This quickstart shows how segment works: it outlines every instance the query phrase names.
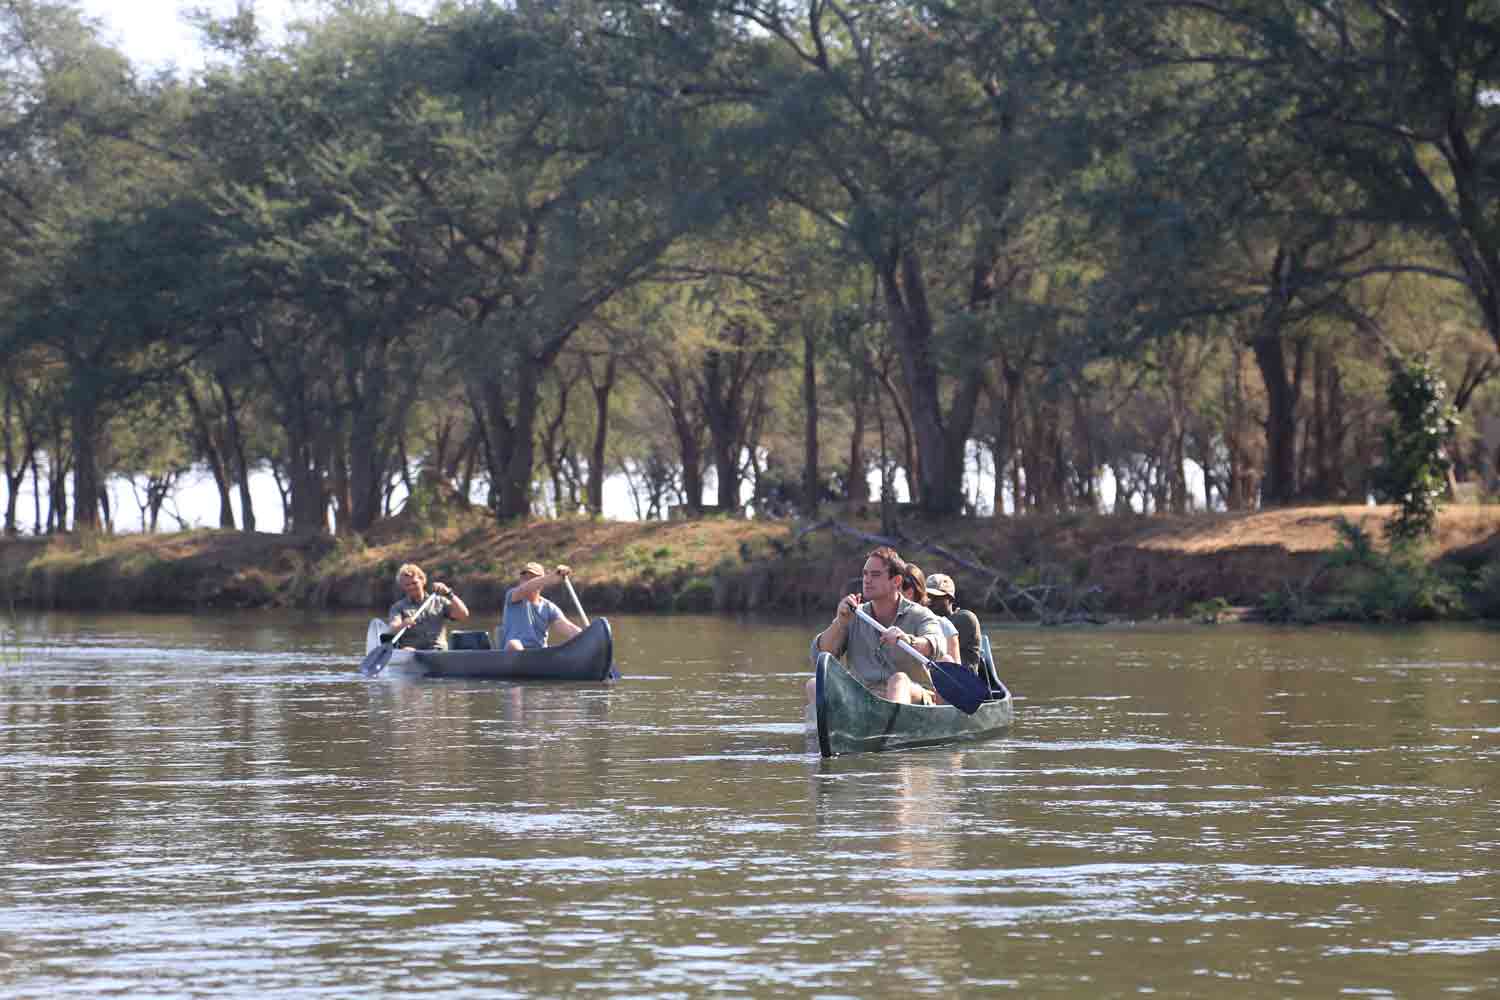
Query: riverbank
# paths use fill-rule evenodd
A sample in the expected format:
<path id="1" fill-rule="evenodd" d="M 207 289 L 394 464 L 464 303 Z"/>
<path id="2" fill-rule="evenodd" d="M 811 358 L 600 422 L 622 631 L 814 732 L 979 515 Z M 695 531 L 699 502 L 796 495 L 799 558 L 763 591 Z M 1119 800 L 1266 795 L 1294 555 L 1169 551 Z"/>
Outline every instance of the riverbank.
<path id="1" fill-rule="evenodd" d="M 618 522 L 576 518 L 499 526 L 479 512 L 454 511 L 419 524 L 398 517 L 362 537 L 340 538 L 203 530 L 171 534 L 7 539 L 0 543 L 0 597 L 9 607 L 115 610 L 161 610 L 295 606 L 384 609 L 393 598 L 395 569 L 405 560 L 420 563 L 433 579 L 451 583 L 478 614 L 493 613 L 519 565 L 529 560 L 572 565 L 579 594 L 589 611 L 772 611 L 813 614 L 830 606 L 880 536 L 879 519 L 852 518 L 814 522 L 729 520 Z M 1381 527 L 1391 510 L 1377 507 L 1307 507 L 1235 514 L 1141 516 L 1093 515 L 902 522 L 894 540 L 902 554 L 929 572 L 945 571 L 957 579 L 961 604 L 1004 619 L 1057 621 L 1155 617 L 1233 616 L 1267 606 L 1267 595 L 1301 593 L 1323 584 L 1331 553 L 1339 546 L 1341 518 L 1383 549 Z M 1446 507 L 1422 559 L 1437 573 L 1500 576 L 1500 505 Z"/>

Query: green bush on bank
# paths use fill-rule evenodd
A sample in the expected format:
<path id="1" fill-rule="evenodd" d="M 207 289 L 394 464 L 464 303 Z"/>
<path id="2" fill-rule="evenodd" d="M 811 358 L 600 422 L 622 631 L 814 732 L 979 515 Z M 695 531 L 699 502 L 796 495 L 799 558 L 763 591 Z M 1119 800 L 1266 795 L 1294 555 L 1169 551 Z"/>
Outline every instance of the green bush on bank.
<path id="1" fill-rule="evenodd" d="M 1342 517 L 1335 525 L 1339 538 L 1332 552 L 1303 586 L 1288 586 L 1262 596 L 1260 611 L 1268 622 L 1307 624 L 1328 621 L 1372 623 L 1405 623 L 1469 617 L 1476 612 L 1471 596 L 1476 589 L 1461 568 L 1431 563 L 1425 558 L 1420 543 L 1409 539 L 1393 540 L 1388 551 L 1379 551 L 1366 530 Z M 1492 586 L 1500 597 L 1500 573 L 1494 573 Z"/>
<path id="2" fill-rule="evenodd" d="M 1467 593 L 1469 609 L 1475 617 L 1487 619 L 1500 619 L 1500 562 L 1491 562 L 1482 566 L 1473 574 Z"/>
<path id="3" fill-rule="evenodd" d="M 694 578 L 687 581 L 674 596 L 673 610 L 691 612 L 705 612 L 713 610 L 715 589 L 713 581 L 703 578 Z"/>

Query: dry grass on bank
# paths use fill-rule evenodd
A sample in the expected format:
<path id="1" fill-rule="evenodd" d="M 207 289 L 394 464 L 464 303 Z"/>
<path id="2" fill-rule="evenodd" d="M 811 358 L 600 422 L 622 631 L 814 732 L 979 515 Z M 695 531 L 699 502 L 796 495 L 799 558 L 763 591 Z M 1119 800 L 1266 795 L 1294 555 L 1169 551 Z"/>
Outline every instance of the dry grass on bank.
<path id="1" fill-rule="evenodd" d="M 590 610 L 771 609 L 808 613 L 824 611 L 857 569 L 871 543 L 849 532 L 879 533 L 878 521 L 858 520 L 810 532 L 797 522 L 728 520 L 617 522 L 576 518 L 498 525 L 477 511 L 453 511 L 435 523 L 386 522 L 362 538 L 331 538 L 206 530 L 154 536 L 27 538 L 0 541 L 0 597 L 15 605 L 123 610 L 302 605 L 384 609 L 394 597 L 394 570 L 409 560 L 458 588 L 475 609 L 496 609 L 518 566 L 527 560 L 573 565 L 580 594 Z M 1110 615 L 1181 615 L 1193 602 L 1217 599 L 1246 605 L 1289 581 L 1304 579 L 1336 544 L 1338 518 L 1348 518 L 1379 539 L 1389 508 L 1307 507 L 1245 513 L 1168 516 L 1093 515 L 902 522 L 900 549 L 925 570 L 950 572 L 958 580 L 961 601 L 980 608 L 996 584 L 1055 583 L 1094 593 L 1091 608 Z M 1429 555 L 1476 564 L 1500 554 L 1500 506 L 1451 506 L 1443 510 Z"/>

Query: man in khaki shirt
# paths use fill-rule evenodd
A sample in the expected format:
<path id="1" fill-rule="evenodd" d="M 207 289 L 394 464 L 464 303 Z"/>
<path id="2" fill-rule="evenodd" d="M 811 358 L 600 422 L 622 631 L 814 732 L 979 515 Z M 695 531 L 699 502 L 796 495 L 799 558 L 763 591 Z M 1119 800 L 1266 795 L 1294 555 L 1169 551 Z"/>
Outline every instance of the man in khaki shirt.
<path id="1" fill-rule="evenodd" d="M 914 704 L 938 704 L 928 671 L 922 663 L 897 647 L 902 640 L 929 659 L 940 657 L 944 648 L 943 633 L 935 613 L 901 595 L 900 583 L 905 563 L 893 548 L 882 546 L 868 554 L 863 567 L 860 594 L 850 594 L 840 599 L 835 619 L 814 641 L 814 650 L 844 657 L 848 669 L 870 689 L 891 702 Z M 855 609 L 863 603 L 863 610 L 882 624 L 882 631 L 855 616 Z M 815 682 L 810 680 L 806 688 L 809 705 L 815 698 Z"/>

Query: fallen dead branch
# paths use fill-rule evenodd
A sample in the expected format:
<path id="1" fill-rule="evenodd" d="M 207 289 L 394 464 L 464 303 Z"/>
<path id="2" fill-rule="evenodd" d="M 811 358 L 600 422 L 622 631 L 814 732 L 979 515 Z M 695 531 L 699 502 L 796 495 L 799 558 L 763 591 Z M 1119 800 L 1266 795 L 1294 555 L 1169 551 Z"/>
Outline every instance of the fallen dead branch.
<path id="1" fill-rule="evenodd" d="M 899 531 L 893 536 L 868 533 L 830 518 L 802 527 L 796 534 L 796 540 L 823 529 L 874 546 L 887 545 L 907 553 L 920 552 L 932 553 L 951 565 L 967 570 L 972 575 L 988 581 L 978 606 L 987 607 L 997 604 L 1011 618 L 1023 618 L 1012 605 L 1024 605 L 1041 624 L 1052 625 L 1086 623 L 1101 624 L 1103 620 L 1091 612 L 1087 606 L 1090 598 L 1103 592 L 1098 586 L 1080 588 L 1044 569 L 1041 581 L 1018 584 L 1006 573 L 934 541 L 914 537 Z"/>

